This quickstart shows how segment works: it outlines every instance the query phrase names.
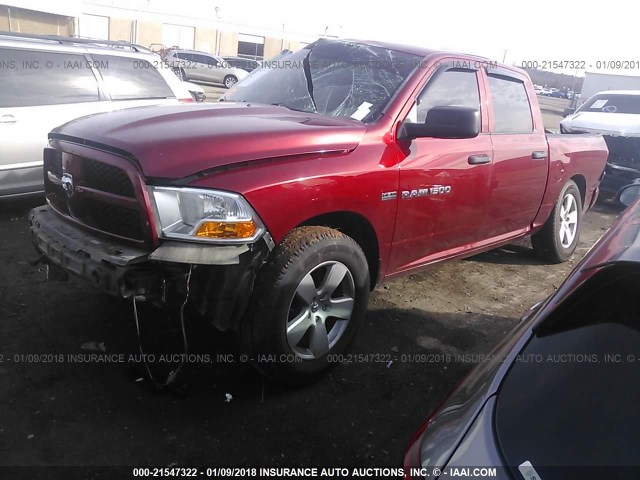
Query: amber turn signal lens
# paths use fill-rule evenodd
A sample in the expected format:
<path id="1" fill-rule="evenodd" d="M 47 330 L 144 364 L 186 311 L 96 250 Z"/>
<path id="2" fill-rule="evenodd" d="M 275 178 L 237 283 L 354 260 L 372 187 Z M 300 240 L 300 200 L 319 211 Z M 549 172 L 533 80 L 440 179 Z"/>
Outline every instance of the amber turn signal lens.
<path id="1" fill-rule="evenodd" d="M 216 238 L 251 238 L 257 230 L 253 221 L 233 222 L 205 221 L 200 225 L 195 234 L 197 237 Z"/>

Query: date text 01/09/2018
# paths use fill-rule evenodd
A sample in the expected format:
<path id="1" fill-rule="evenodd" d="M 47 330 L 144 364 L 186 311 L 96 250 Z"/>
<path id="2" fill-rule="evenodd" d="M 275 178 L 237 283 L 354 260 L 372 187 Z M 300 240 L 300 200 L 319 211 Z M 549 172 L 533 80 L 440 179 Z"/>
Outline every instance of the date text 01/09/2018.
<path id="1" fill-rule="evenodd" d="M 132 477 L 172 477 L 183 478 L 200 476 L 215 478 L 225 477 L 232 478 L 252 478 L 275 477 L 280 478 L 284 477 L 307 478 L 319 477 L 330 478 L 348 478 L 353 477 L 376 478 L 404 478 L 404 469 L 396 467 L 356 467 L 352 468 L 340 467 L 327 467 L 321 468 L 313 467 L 207 467 L 137 467 L 132 469 Z"/>

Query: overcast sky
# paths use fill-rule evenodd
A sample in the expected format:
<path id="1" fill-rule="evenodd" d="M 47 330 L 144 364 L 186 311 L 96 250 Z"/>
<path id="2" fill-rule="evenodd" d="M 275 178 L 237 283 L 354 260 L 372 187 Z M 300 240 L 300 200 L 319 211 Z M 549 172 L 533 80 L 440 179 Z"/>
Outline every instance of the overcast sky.
<path id="1" fill-rule="evenodd" d="M 478 54 L 502 61 L 506 49 L 506 62 L 518 64 L 526 60 L 584 60 L 590 71 L 596 71 L 595 62 L 602 60 L 640 60 L 637 36 L 640 6 L 634 2 L 615 0 L 600 3 L 594 11 L 595 2 L 538 0 L 528 2 L 489 0 L 462 0 L 395 2 L 374 3 L 362 0 L 192 0 L 200 5 L 200 11 L 220 6 L 221 19 L 278 28 L 284 23 L 286 29 L 318 34 L 328 27 L 328 33 L 345 37 L 394 41 Z M 640 75 L 640 69 L 636 66 L 634 74 Z"/>

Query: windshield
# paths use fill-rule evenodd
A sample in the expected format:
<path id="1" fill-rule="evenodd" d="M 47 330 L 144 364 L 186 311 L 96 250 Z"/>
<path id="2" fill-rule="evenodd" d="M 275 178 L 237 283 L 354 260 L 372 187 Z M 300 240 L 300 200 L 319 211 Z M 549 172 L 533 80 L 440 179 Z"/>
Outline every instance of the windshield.
<path id="1" fill-rule="evenodd" d="M 265 62 L 262 68 L 253 72 L 223 97 L 220 101 L 250 102 L 280 105 L 296 110 L 338 117 L 347 117 L 367 123 L 376 120 L 404 81 L 421 62 L 422 57 L 377 47 L 336 40 L 320 40 L 299 51 Z"/>
<path id="2" fill-rule="evenodd" d="M 628 114 L 640 114 L 640 95 L 599 94 L 588 100 L 578 111 L 587 112 L 623 113 Z"/>

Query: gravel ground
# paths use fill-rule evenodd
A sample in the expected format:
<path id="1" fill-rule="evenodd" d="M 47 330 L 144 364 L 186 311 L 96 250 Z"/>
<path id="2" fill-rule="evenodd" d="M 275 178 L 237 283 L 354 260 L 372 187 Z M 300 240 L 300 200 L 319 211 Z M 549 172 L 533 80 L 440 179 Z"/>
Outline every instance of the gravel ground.
<path id="1" fill-rule="evenodd" d="M 193 316 L 186 321 L 192 351 L 201 360 L 189 365 L 184 378 L 185 396 L 156 391 L 146 379 L 141 364 L 130 357 L 138 353 L 131 305 L 76 282 L 46 282 L 43 268 L 29 263 L 37 258 L 28 236 L 27 212 L 37 202 L 0 205 L 0 384 L 0 465 L 165 465 L 399 466 L 410 435 L 474 364 L 442 360 L 441 354 L 486 353 L 515 325 L 524 309 L 553 292 L 573 266 L 616 217 L 616 211 L 600 206 L 585 215 L 580 245 L 573 259 L 562 265 L 545 265 L 534 258 L 527 240 L 462 261 L 450 262 L 378 287 L 372 296 L 366 321 L 346 359 L 316 384 L 296 390 L 284 389 L 267 381 L 240 360 L 234 335 L 218 333 Z M 153 354 L 181 351 L 177 315 L 143 308 L 141 318 L 145 349 Z M 421 362 L 406 362 L 406 354 L 426 354 Z M 91 361 L 91 355 L 118 355 L 110 361 Z M 170 363 L 157 364 L 159 374 L 169 372 Z"/>

